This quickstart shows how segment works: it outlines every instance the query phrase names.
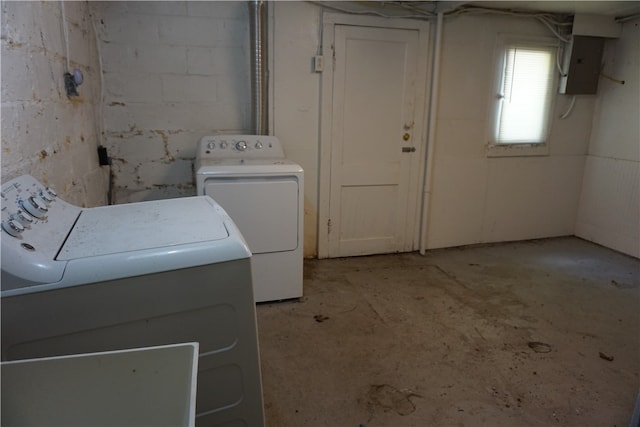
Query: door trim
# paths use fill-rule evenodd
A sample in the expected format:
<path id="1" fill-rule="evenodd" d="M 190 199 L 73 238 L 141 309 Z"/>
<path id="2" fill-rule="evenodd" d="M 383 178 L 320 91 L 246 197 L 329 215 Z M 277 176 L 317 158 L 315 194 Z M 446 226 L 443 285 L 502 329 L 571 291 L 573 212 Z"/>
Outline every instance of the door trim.
<path id="1" fill-rule="evenodd" d="M 396 29 L 404 29 L 417 30 L 419 34 L 419 50 L 426 53 L 419 58 L 418 71 L 424 73 L 424 87 L 417 88 L 416 104 L 421 104 L 424 110 L 421 127 L 414 135 L 420 137 L 415 139 L 419 161 L 417 185 L 413 185 L 408 189 L 410 197 L 414 197 L 415 202 L 410 207 L 415 210 L 414 220 L 405 226 L 413 231 L 413 238 L 408 241 L 404 249 L 409 251 L 418 249 L 419 240 L 421 184 L 424 176 L 427 127 L 427 121 L 429 106 L 427 102 L 428 98 L 430 69 L 427 65 L 431 58 L 429 46 L 430 24 L 425 21 L 402 19 L 393 19 L 365 16 L 358 16 L 336 13 L 324 12 L 322 16 L 322 54 L 325 59 L 325 65 L 321 80 L 320 139 L 319 192 L 318 201 L 318 258 L 327 258 L 329 254 L 329 235 L 328 231 L 330 215 L 331 165 L 333 85 L 334 75 L 334 63 L 333 50 L 336 25 L 347 25 Z"/>

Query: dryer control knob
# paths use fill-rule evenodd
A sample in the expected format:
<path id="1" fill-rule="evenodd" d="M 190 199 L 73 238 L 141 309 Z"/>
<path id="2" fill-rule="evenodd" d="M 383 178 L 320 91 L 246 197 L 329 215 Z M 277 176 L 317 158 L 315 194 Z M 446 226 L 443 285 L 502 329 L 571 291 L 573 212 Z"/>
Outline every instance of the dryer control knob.
<path id="1" fill-rule="evenodd" d="M 247 145 L 246 141 L 238 141 L 235 146 L 236 146 L 236 149 L 240 151 L 244 151 L 247 149 Z"/>
<path id="2" fill-rule="evenodd" d="M 210 150 L 215 148 L 215 144 L 214 142 L 210 142 L 207 144 L 207 148 L 210 149 Z"/>
<path id="3" fill-rule="evenodd" d="M 222 149 L 226 149 L 228 145 L 226 141 L 225 142 L 224 140 L 220 142 L 219 147 Z"/>
<path id="4" fill-rule="evenodd" d="M 263 146 L 262 142 L 258 141 L 257 143 L 256 141 L 255 148 L 258 149 L 262 149 L 263 147 Z"/>

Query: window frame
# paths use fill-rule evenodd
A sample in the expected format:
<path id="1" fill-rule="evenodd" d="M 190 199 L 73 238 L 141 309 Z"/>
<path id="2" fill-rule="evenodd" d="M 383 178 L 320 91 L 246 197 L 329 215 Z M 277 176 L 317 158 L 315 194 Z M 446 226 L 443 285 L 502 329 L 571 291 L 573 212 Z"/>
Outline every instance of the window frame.
<path id="1" fill-rule="evenodd" d="M 488 141 L 486 153 L 488 157 L 538 156 L 549 156 L 549 138 L 554 120 L 553 115 L 559 87 L 559 71 L 557 67 L 557 62 L 561 56 L 562 45 L 558 39 L 552 37 L 536 36 L 527 36 L 499 33 L 497 39 L 494 62 L 494 81 L 490 97 L 489 120 L 487 136 Z M 496 142 L 498 119 L 500 111 L 500 103 L 506 54 L 508 48 L 515 46 L 538 48 L 556 48 L 556 56 L 553 63 L 552 94 L 548 110 L 546 114 L 547 125 L 544 141 L 533 143 L 513 142 Z"/>

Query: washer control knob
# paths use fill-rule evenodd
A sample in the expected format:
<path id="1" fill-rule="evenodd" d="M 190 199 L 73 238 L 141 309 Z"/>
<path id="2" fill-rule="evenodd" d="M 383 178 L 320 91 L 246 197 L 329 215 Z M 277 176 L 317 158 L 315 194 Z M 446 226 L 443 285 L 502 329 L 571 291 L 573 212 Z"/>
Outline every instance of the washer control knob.
<path id="1" fill-rule="evenodd" d="M 33 217 L 28 214 L 24 211 L 20 209 L 19 209 L 16 214 L 12 215 L 11 218 L 12 219 L 18 222 L 25 227 L 29 227 L 33 222 L 34 221 Z"/>
<path id="2" fill-rule="evenodd" d="M 224 140 L 220 142 L 219 147 L 222 149 L 226 149 L 228 145 L 228 143 Z"/>
<path id="3" fill-rule="evenodd" d="M 255 148 L 258 149 L 262 149 L 263 147 L 263 146 L 262 142 L 258 141 L 257 143 L 256 141 Z"/>
<path id="4" fill-rule="evenodd" d="M 36 218 L 41 219 L 45 219 L 48 209 L 45 202 L 39 197 L 31 196 L 25 201 L 20 201 L 20 205 L 27 213 Z"/>
<path id="5" fill-rule="evenodd" d="M 238 141 L 235 146 L 237 150 L 241 151 L 245 151 L 247 149 L 247 145 L 246 141 Z"/>
<path id="6" fill-rule="evenodd" d="M 13 219 L 10 219 L 1 223 L 3 224 L 1 225 L 2 229 L 10 235 L 14 237 L 18 237 L 25 229 L 25 227 L 17 221 Z"/>
<path id="7" fill-rule="evenodd" d="M 210 142 L 207 144 L 207 148 L 209 149 L 213 149 L 215 148 L 215 144 L 214 142 Z"/>

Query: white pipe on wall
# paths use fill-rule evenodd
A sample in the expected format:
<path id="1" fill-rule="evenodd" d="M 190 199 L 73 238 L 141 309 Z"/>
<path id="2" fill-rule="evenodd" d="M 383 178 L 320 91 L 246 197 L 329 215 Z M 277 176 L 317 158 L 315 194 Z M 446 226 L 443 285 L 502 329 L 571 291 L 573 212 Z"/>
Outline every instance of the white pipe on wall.
<path id="1" fill-rule="evenodd" d="M 443 20 L 444 14 L 440 11 L 437 16 L 436 31 L 432 70 L 429 113 L 429 118 L 427 144 L 427 149 L 425 163 L 425 173 L 423 189 L 420 230 L 419 249 L 421 255 L 425 255 L 426 251 L 426 237 L 428 233 L 428 224 L 431 199 L 433 170 L 434 164 L 434 152 L 439 86 L 440 60 L 442 40 Z"/>

